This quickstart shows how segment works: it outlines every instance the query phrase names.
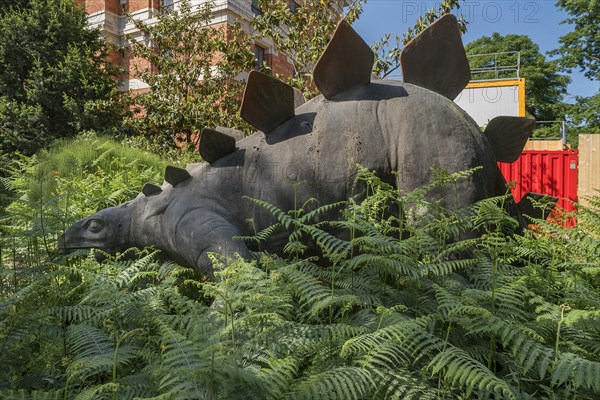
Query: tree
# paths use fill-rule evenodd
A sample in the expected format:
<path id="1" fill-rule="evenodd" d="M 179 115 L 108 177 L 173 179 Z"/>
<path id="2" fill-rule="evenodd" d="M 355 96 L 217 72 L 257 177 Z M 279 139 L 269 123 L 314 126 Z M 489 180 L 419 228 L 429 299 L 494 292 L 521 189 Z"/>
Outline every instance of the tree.
<path id="1" fill-rule="evenodd" d="M 374 73 L 382 78 L 385 78 L 397 70 L 401 66 L 400 57 L 403 47 L 415 37 L 443 15 L 451 12 L 455 9 L 460 9 L 460 0 L 443 0 L 438 6 L 437 11 L 435 7 L 427 11 L 425 15 L 418 18 L 414 26 L 408 29 L 402 36 L 396 34 L 394 46 L 390 46 L 390 34 L 387 34 L 372 46 L 376 56 L 376 60 L 374 66 Z M 467 22 L 462 15 L 458 20 L 460 29 L 462 33 L 466 32 L 467 26 Z"/>
<path id="2" fill-rule="evenodd" d="M 551 52 L 550 55 L 560 55 L 561 57 L 558 61 L 563 68 L 569 69 L 578 67 L 589 79 L 600 80 L 600 2 L 593 0 L 557 0 L 556 5 L 569 13 L 570 17 L 561 22 L 564 23 L 574 24 L 574 30 L 563 36 L 559 40 L 561 47 Z"/>
<path id="3" fill-rule="evenodd" d="M 570 81 L 570 77 L 559 74 L 559 66 L 554 62 L 548 61 L 544 55 L 540 53 L 539 46 L 526 35 L 509 34 L 505 36 L 495 33 L 490 36 L 484 36 L 464 46 L 468 55 L 520 51 L 520 76 L 526 78 L 526 111 L 538 120 L 553 120 L 562 119 L 563 99 L 567 92 L 567 86 Z M 471 68 L 493 67 L 494 59 L 487 57 L 470 57 Z M 498 65 L 506 65 L 515 64 L 516 60 L 509 55 L 502 55 L 497 58 Z M 515 71 L 499 72 L 498 78 L 508 77 L 507 73 L 512 75 Z M 484 76 L 482 78 L 491 78 L 496 76 Z"/>
<path id="4" fill-rule="evenodd" d="M 568 113 L 572 123 L 575 125 L 579 125 L 593 128 L 594 132 L 588 132 L 591 133 L 600 133 L 600 94 L 589 97 L 576 97 L 576 101 L 569 109 Z"/>
<path id="5" fill-rule="evenodd" d="M 128 37 L 132 56 L 147 61 L 145 65 L 136 69 L 139 78 L 150 86 L 150 91 L 132 95 L 130 99 L 135 114 L 127 121 L 138 133 L 146 135 L 158 144 L 167 147 L 174 147 L 178 142 L 192 144 L 202 128 L 223 125 L 234 127 L 246 127 L 238 114 L 243 82 L 235 79 L 242 72 L 252 68 L 254 59 L 248 38 L 237 25 L 230 25 L 226 28 L 209 26 L 212 18 L 212 2 L 193 8 L 188 0 L 179 2 L 177 9 L 159 14 L 157 23 L 152 25 L 129 16 L 144 40 L 139 40 L 132 36 Z"/>
<path id="6" fill-rule="evenodd" d="M 12 1 L 8 1 L 0 2 L 0 14 L 4 12 L 6 12 L 12 9 L 13 8 L 22 8 L 27 7 L 31 4 L 31 0 L 10 0 Z"/>
<path id="7" fill-rule="evenodd" d="M 119 124 L 120 112 L 113 100 L 116 93 L 116 86 L 111 77 L 114 70 L 105 63 L 108 49 L 96 30 L 87 29 L 85 11 L 74 5 L 72 0 L 31 0 L 27 8 L 11 7 L 0 13 L 0 152 L 4 157 L 16 151 L 31 154 L 56 138 L 74 136 L 78 131 L 90 129 L 106 130 Z"/>
<path id="8" fill-rule="evenodd" d="M 590 97 L 584 97 L 576 96 L 574 104 L 566 104 L 566 119 L 569 125 L 568 136 L 568 143 L 574 147 L 578 146 L 579 139 L 578 134 L 600 134 L 600 92 Z"/>
<path id="9" fill-rule="evenodd" d="M 339 21 L 344 19 L 350 24 L 357 19 L 362 11 L 363 0 L 351 0 L 345 10 L 340 5 L 341 1 L 331 0 L 307 0 L 300 6 L 288 0 L 258 0 L 260 12 L 252 20 L 253 25 L 258 32 L 257 38 L 270 38 L 273 42 L 276 49 L 286 55 L 292 64 L 293 70 L 288 82 L 309 96 L 316 94 L 312 76 L 314 66 L 331 38 Z"/>
<path id="10" fill-rule="evenodd" d="M 600 81 L 600 2 L 584 0 L 558 0 L 556 5 L 571 14 L 563 23 L 574 24 L 574 30 L 563 36 L 559 40 L 561 46 L 549 53 L 552 55 L 560 55 L 557 61 L 564 70 L 569 71 L 573 68 L 578 68 L 588 79 Z M 567 106 L 567 120 L 576 127 L 572 130 L 574 138 L 577 139 L 576 133 L 600 133 L 600 91 L 590 97 L 584 97 L 576 96 L 575 103 Z"/>

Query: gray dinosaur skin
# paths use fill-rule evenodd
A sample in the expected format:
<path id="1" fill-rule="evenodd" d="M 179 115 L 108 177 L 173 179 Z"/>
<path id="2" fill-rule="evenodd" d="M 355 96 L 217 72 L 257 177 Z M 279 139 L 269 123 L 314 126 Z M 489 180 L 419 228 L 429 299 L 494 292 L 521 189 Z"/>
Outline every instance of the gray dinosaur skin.
<path id="1" fill-rule="evenodd" d="M 174 186 L 164 182 L 161 193 L 149 196 L 141 194 L 133 200 L 122 205 L 103 210 L 76 223 L 66 231 L 61 241 L 64 248 L 98 248 L 111 253 L 133 247 L 157 246 L 177 262 L 212 276 L 212 265 L 206 254 L 213 251 L 230 257 L 236 253 L 248 258 L 249 252 L 243 241 L 231 239 L 239 235 L 250 235 L 275 221 L 266 210 L 241 197 L 246 196 L 264 200 L 284 210 L 289 210 L 311 198 L 316 198 L 320 204 L 328 204 L 362 194 L 356 182 L 357 164 L 376 171 L 380 177 L 407 192 L 431 180 L 431 166 L 437 165 L 449 172 L 463 171 L 479 166 L 483 167 L 470 178 L 459 183 L 458 191 L 448 185 L 436 193 L 448 207 L 459 208 L 504 192 L 504 181 L 496 164 L 493 150 L 475 122 L 452 101 L 436 93 L 410 84 L 382 79 L 342 93 L 329 100 L 319 96 L 297 108 L 295 116 L 266 135 L 258 132 L 237 142 L 237 150 L 211 164 L 203 163 L 187 166 L 192 178 Z M 270 240 L 268 250 L 281 251 L 284 236 Z M 292 182 L 307 181 L 294 193 Z"/>

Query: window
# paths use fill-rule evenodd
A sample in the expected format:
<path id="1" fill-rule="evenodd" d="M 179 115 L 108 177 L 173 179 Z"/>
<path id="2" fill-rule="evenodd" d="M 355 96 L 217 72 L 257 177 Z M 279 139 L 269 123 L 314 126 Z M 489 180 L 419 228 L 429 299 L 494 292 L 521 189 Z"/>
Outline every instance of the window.
<path id="1" fill-rule="evenodd" d="M 174 10 L 174 0 L 160 0 L 160 7 L 159 11 L 162 13 L 165 13 L 170 12 Z"/>
<path id="2" fill-rule="evenodd" d="M 265 48 L 262 47 L 257 44 L 256 44 L 254 49 L 254 53 L 256 62 L 254 70 L 258 70 L 262 68 L 265 62 Z"/>
<path id="3" fill-rule="evenodd" d="M 259 4 L 258 0 L 252 0 L 251 5 L 252 13 L 253 11 L 254 15 L 261 15 L 262 13 L 262 11 L 260 7 L 259 8 Z"/>

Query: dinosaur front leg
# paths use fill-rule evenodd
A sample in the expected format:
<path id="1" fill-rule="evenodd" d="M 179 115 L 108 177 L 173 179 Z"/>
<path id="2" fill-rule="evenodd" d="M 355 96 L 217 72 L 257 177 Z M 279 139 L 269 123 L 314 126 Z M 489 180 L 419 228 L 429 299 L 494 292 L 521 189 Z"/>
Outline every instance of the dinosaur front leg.
<path id="1" fill-rule="evenodd" d="M 239 230 L 221 216 L 213 212 L 208 212 L 203 209 L 198 209 L 187 214 L 179 223 L 176 228 L 177 229 L 175 246 L 179 254 L 183 256 L 187 264 L 208 275 L 212 278 L 214 278 L 213 268 L 212 263 L 207 254 L 213 252 L 224 256 L 233 258 L 238 254 L 244 258 L 249 258 L 250 254 L 243 240 L 233 238 L 240 235 Z"/>

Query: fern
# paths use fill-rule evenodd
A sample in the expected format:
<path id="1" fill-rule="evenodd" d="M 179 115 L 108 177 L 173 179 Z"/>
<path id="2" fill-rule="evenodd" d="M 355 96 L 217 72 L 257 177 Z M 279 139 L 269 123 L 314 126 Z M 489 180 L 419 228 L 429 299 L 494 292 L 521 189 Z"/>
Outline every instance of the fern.
<path id="1" fill-rule="evenodd" d="M 428 400 L 439 399 L 439 392 L 433 388 L 420 378 L 419 376 L 415 377 L 410 369 L 406 369 L 385 371 L 380 378 L 377 385 L 380 389 L 376 393 L 376 398 L 392 399 L 399 400 Z"/>
<path id="2" fill-rule="evenodd" d="M 278 209 L 261 200 L 249 200 L 273 215 L 273 224 L 244 239 L 261 248 L 274 235 L 287 235 L 289 244 L 283 257 L 258 251 L 252 261 L 212 256 L 219 282 L 201 282 L 195 272 L 170 263 L 156 262 L 157 252 L 130 253 L 98 264 L 88 252 L 48 261 L 40 235 L 45 228 L 47 239 L 56 235 L 44 218 L 68 220 L 80 207 L 53 210 L 48 204 L 67 199 L 59 194 L 46 205 L 41 219 L 38 204 L 24 197 L 10 210 L 21 215 L 22 225 L 5 229 L 11 235 L 1 237 L 2 262 L 0 337 L 0 396 L 11 398 L 133 398 L 161 399 L 184 398 L 236 399 L 323 398 L 422 399 L 455 398 L 566 398 L 595 399 L 600 396 L 599 375 L 600 291 L 598 249 L 597 209 L 579 214 L 580 227 L 577 231 L 539 221 L 534 229 L 516 237 L 517 223 L 503 207 L 511 196 L 498 196 L 459 210 L 448 210 L 426 196 L 432 189 L 451 186 L 471 173 L 448 174 L 436 170 L 434 182 L 409 193 L 401 193 L 364 169 L 360 176 L 368 194 L 360 203 L 355 198 L 346 204 L 318 205 L 312 200 L 290 211 Z M 88 184 L 91 191 L 102 191 L 101 179 Z M 310 244 L 319 248 L 309 257 L 301 253 Z M 339 211 L 340 220 L 323 220 Z M 7 226 L 16 216 L 1 220 Z M 97 166 L 110 158 L 107 152 Z M 110 193 L 123 195 L 113 186 Z"/>
<path id="3" fill-rule="evenodd" d="M 440 276 L 445 276 L 456 272 L 469 270 L 477 265 L 477 260 L 473 259 L 461 259 L 457 260 L 448 260 L 425 264 L 421 266 L 421 273 L 425 276 L 429 275 Z"/>
<path id="4" fill-rule="evenodd" d="M 21 389 L 22 390 L 6 390 L 0 391 L 0 395 L 3 399 L 10 400 L 60 400 L 64 398 L 61 391 L 54 391 L 50 392 L 46 391 L 29 391 Z"/>
<path id="5" fill-rule="evenodd" d="M 561 385 L 569 382 L 576 388 L 584 388 L 596 393 L 600 392 L 600 363 L 596 361 L 592 361 L 584 359 L 572 353 L 562 353 L 559 357 L 552 374 L 552 384 Z"/>
<path id="6" fill-rule="evenodd" d="M 339 367 L 328 371 L 313 375 L 304 380 L 298 382 L 291 388 L 292 392 L 290 397 L 293 399 L 360 399 L 364 397 L 374 385 L 372 378 L 368 372 L 363 369 L 352 367 Z"/>
<path id="7" fill-rule="evenodd" d="M 481 398 L 489 398 L 492 394 L 497 398 L 517 399 L 517 392 L 503 380 L 497 377 L 481 363 L 474 360 L 467 354 L 461 350 L 456 348 L 451 347 L 436 355 L 431 361 L 428 367 L 434 375 L 443 372 L 443 379 L 449 382 L 452 386 L 457 385 L 466 389 L 466 394 L 469 395 L 474 392 Z"/>
<path id="8" fill-rule="evenodd" d="M 266 390 L 265 389 L 266 398 L 275 399 L 281 399 L 298 376 L 301 364 L 299 359 L 293 356 L 291 356 L 281 359 L 272 359 L 268 361 L 268 366 L 261 369 L 256 376 L 264 383 Z"/>

